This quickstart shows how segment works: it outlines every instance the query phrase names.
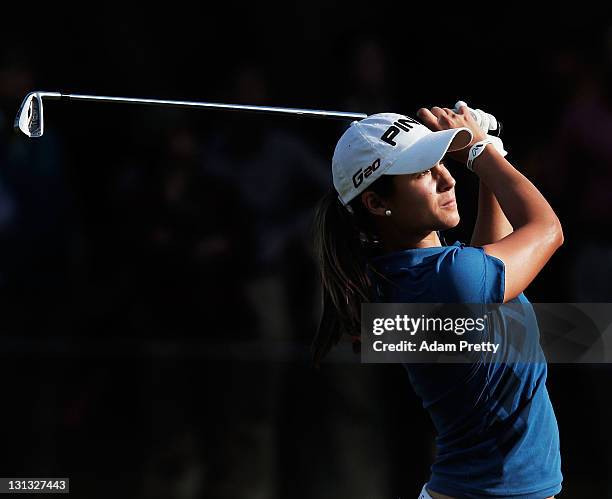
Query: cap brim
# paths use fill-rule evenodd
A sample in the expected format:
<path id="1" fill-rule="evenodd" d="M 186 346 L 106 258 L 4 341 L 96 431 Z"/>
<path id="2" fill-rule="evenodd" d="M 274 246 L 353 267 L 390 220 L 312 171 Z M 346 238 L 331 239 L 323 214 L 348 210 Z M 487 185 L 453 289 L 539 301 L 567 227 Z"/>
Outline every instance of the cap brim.
<path id="1" fill-rule="evenodd" d="M 434 166 L 441 161 L 445 154 L 449 151 L 461 150 L 469 145 L 472 139 L 472 133 L 469 128 L 464 127 L 453 129 L 433 132 L 422 137 L 411 146 L 399 153 L 393 162 L 383 173 L 387 175 L 395 175 L 417 173 L 424 171 Z"/>

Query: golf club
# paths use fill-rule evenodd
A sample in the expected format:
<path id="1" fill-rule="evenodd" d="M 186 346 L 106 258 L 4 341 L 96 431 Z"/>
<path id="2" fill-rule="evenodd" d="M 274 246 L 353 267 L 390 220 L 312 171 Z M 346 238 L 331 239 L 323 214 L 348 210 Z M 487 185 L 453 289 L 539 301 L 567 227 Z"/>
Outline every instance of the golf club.
<path id="1" fill-rule="evenodd" d="M 293 115 L 344 120 L 357 120 L 365 118 L 367 114 L 345 112 L 276 107 L 245 105 L 167 100 L 115 97 L 72 94 L 64 94 L 57 92 L 35 91 L 27 94 L 20 107 L 14 123 L 15 130 L 20 130 L 29 137 L 41 137 L 44 132 L 44 123 L 43 100 L 81 101 L 130 104 L 137 104 L 179 108 L 199 108 L 215 110 L 240 111 L 281 115 Z"/>
<path id="2" fill-rule="evenodd" d="M 19 130 L 29 137 L 39 138 L 44 134 L 44 122 L 43 99 L 67 101 L 80 101 L 110 103 L 151 105 L 165 107 L 204 109 L 232 111 L 242 111 L 266 114 L 291 115 L 341 120 L 358 120 L 368 117 L 366 113 L 359 113 L 292 108 L 246 105 L 184 101 L 133 98 L 70 94 L 46 91 L 34 91 L 27 94 L 22 103 L 15 119 L 14 125 L 15 131 Z M 493 135 L 501 135 L 501 124 L 493 116 L 490 122 L 496 124 L 498 128 L 488 131 Z"/>

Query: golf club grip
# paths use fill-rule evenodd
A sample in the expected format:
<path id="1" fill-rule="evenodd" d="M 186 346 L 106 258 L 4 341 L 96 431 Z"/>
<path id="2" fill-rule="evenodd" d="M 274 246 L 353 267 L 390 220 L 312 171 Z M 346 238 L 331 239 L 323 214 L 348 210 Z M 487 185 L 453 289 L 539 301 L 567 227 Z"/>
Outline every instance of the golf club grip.
<path id="1" fill-rule="evenodd" d="M 501 122 L 494 116 L 480 109 L 470 108 L 464 100 L 457 101 L 453 110 L 455 113 L 459 113 L 461 107 L 466 107 L 477 124 L 484 130 L 482 126 L 482 122 L 485 117 L 488 122 L 486 132 L 489 135 L 497 137 L 501 137 L 503 129 Z M 497 124 L 494 129 L 489 126 L 493 123 Z"/>
<path id="2" fill-rule="evenodd" d="M 488 134 L 493 136 L 500 137 L 502 137 L 501 136 L 503 132 L 503 126 L 501 122 L 499 120 L 497 123 L 497 128 L 493 130 L 489 130 Z"/>
<path id="3" fill-rule="evenodd" d="M 493 129 L 488 127 L 487 134 L 492 136 L 501 137 L 502 132 L 503 128 L 502 124 L 497 118 L 490 114 L 480 110 L 478 110 L 481 114 L 487 116 L 489 120 L 489 123 L 496 123 L 497 127 Z M 474 109 L 470 109 L 470 112 L 473 118 L 478 122 L 478 118 Z"/>

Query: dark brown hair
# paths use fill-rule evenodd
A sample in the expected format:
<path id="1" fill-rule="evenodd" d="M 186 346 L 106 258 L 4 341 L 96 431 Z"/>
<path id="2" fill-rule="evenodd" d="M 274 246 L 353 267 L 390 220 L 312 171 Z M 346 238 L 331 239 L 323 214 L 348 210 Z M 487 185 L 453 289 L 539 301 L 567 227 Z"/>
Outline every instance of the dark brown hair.
<path id="1" fill-rule="evenodd" d="M 314 367 L 318 367 L 321 361 L 334 345 L 338 343 L 343 334 L 349 334 L 353 340 L 354 351 L 358 353 L 361 324 L 361 303 L 371 301 L 372 297 L 371 282 L 368 276 L 368 270 L 375 271 L 368 263 L 369 258 L 377 252 L 378 242 L 372 217 L 363 204 L 360 195 L 349 203 L 350 211 L 339 201 L 337 192 L 332 188 L 319 202 L 316 209 L 314 221 L 314 251 L 319 266 L 323 295 L 323 306 L 321 320 L 312 347 L 312 361 Z M 368 188 L 382 197 L 390 196 L 394 190 L 393 176 L 383 175 Z"/>

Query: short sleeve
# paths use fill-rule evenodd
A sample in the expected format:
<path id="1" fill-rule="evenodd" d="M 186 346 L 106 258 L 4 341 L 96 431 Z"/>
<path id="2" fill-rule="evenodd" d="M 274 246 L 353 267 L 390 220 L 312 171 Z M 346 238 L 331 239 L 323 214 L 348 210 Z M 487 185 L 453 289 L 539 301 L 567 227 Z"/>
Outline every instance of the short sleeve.
<path id="1" fill-rule="evenodd" d="M 461 303 L 503 303 L 505 282 L 505 266 L 501 260 L 485 253 L 483 248 L 466 246 L 462 243 L 456 242 L 450 249 L 442 255 L 438 264 L 438 285 L 446 288 L 446 294 L 454 301 Z"/>

